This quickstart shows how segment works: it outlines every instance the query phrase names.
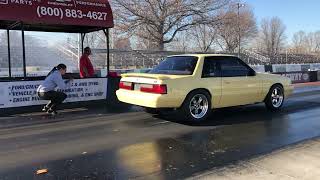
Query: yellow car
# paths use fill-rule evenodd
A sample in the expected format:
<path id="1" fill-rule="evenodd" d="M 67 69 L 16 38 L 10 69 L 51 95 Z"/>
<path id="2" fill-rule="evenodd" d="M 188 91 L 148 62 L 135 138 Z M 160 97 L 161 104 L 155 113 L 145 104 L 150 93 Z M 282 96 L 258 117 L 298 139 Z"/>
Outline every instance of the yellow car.
<path id="1" fill-rule="evenodd" d="M 131 73 L 123 75 L 116 93 L 119 100 L 123 102 L 144 107 L 151 113 L 161 109 L 174 109 L 180 111 L 183 116 L 188 120 L 197 121 L 205 120 L 210 115 L 211 109 L 253 104 L 264 102 L 267 108 L 273 111 L 281 108 L 285 99 L 293 92 L 293 87 L 289 78 L 284 77 L 277 75 L 257 73 L 239 58 L 231 55 L 199 54 L 172 56 L 168 57 L 156 67 L 147 73 L 138 73 L 140 74 Z"/>

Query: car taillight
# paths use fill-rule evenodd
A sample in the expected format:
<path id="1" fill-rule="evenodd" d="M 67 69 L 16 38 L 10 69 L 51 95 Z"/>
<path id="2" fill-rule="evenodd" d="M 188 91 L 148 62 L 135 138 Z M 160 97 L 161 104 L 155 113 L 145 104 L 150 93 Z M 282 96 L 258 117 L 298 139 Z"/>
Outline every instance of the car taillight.
<path id="1" fill-rule="evenodd" d="M 120 89 L 133 90 L 133 84 L 130 82 L 121 82 L 120 81 L 119 86 Z"/>
<path id="2" fill-rule="evenodd" d="M 140 87 L 140 91 L 143 92 L 151 93 L 160 94 L 167 94 L 167 86 L 165 85 L 160 85 L 156 84 L 158 85 L 144 85 Z"/>

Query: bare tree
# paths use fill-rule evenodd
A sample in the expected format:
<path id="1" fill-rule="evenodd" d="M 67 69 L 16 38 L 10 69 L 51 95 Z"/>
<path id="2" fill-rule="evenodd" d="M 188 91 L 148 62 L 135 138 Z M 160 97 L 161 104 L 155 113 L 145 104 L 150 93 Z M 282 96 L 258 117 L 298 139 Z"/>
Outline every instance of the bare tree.
<path id="1" fill-rule="evenodd" d="M 110 35 L 111 48 L 116 49 L 127 50 L 132 50 L 130 37 L 127 36 L 122 34 L 122 31 L 116 27 L 117 28 L 113 28 L 110 32 L 111 32 Z"/>
<path id="2" fill-rule="evenodd" d="M 293 36 L 292 42 L 293 46 L 293 52 L 296 53 L 307 53 L 307 47 L 306 47 L 308 44 L 308 38 L 305 32 L 304 31 L 300 31 L 296 33 Z"/>
<path id="3" fill-rule="evenodd" d="M 320 53 L 320 31 L 315 32 L 313 33 L 314 41 L 314 52 L 316 53 Z"/>
<path id="4" fill-rule="evenodd" d="M 129 0 L 114 0 L 112 3 L 117 23 L 120 29 L 124 30 L 127 34 L 135 35 L 141 38 L 149 40 L 156 45 L 158 50 L 164 50 L 164 45 L 173 41 L 178 33 L 187 30 L 196 25 L 216 21 L 213 16 L 216 12 L 227 4 L 231 0 Z"/>
<path id="5" fill-rule="evenodd" d="M 131 50 L 131 46 L 130 39 L 125 37 L 121 37 L 123 38 L 119 38 L 115 39 L 114 44 L 114 48 L 116 49 L 127 50 Z"/>
<path id="6" fill-rule="evenodd" d="M 157 45 L 156 43 L 151 41 L 151 40 L 139 37 L 140 36 L 132 36 L 132 38 L 135 43 L 135 45 L 133 49 L 141 49 L 139 50 L 146 49 L 151 50 L 156 49 Z"/>
<path id="7" fill-rule="evenodd" d="M 190 29 L 189 33 L 193 38 L 196 45 L 196 49 L 201 51 L 202 52 L 207 52 L 212 49 L 212 47 L 217 37 L 217 33 L 216 26 L 214 25 L 208 24 L 210 25 L 204 24 L 200 24 Z"/>
<path id="8" fill-rule="evenodd" d="M 10 31 L 10 45 L 14 47 L 18 47 L 22 46 L 22 36 L 20 31 Z M 40 43 L 42 42 L 40 41 L 34 37 L 33 37 L 26 33 L 25 38 L 27 48 L 28 47 L 33 46 Z M 7 34 L 8 33 L 4 32 L 0 35 L 0 42 L 2 46 L 7 46 Z M 31 42 L 30 40 L 31 38 Z"/>
<path id="9" fill-rule="evenodd" d="M 167 44 L 166 49 L 170 51 L 186 52 L 190 52 L 192 50 L 194 42 L 193 39 L 190 38 L 190 34 L 189 32 L 190 30 L 186 31 L 185 31 L 178 34 L 173 41 L 169 44 Z"/>
<path id="10" fill-rule="evenodd" d="M 5 32 L 6 31 L 0 30 L 0 46 L 2 46 L 7 44 L 7 36 Z"/>
<path id="11" fill-rule="evenodd" d="M 304 53 L 308 54 L 315 53 L 319 53 L 320 51 L 320 31 L 315 32 L 305 33 L 304 31 L 300 31 L 296 33 L 295 33 L 292 39 L 292 48 L 295 53 Z"/>
<path id="12" fill-rule="evenodd" d="M 267 54 L 268 57 L 272 59 L 279 54 L 285 44 L 286 36 L 285 37 L 285 32 L 286 28 L 282 21 L 278 17 L 274 17 L 270 19 L 263 19 L 261 23 L 261 29 L 260 38 L 263 52 Z"/>
<path id="13" fill-rule="evenodd" d="M 238 17 L 238 10 L 235 6 L 234 4 L 233 4 L 228 11 L 225 12 L 221 11 L 219 16 L 221 20 L 221 22 L 218 26 L 219 42 L 220 45 L 225 51 L 233 53 L 239 45 L 239 35 L 241 38 L 241 43 L 244 44 L 249 40 L 254 37 L 255 37 L 257 33 L 257 29 L 256 20 L 254 16 L 254 14 L 251 8 L 247 5 L 243 8 L 241 10 Z"/>

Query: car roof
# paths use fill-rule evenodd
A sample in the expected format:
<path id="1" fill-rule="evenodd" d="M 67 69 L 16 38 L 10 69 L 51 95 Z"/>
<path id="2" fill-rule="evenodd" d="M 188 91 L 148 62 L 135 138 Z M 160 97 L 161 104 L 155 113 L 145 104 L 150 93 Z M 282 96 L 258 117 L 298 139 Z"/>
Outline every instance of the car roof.
<path id="1" fill-rule="evenodd" d="M 172 57 L 187 56 L 202 57 L 227 57 L 225 56 L 230 57 L 237 57 L 237 56 L 229 54 L 181 54 L 179 55 L 175 55 L 169 56 L 167 57 Z"/>

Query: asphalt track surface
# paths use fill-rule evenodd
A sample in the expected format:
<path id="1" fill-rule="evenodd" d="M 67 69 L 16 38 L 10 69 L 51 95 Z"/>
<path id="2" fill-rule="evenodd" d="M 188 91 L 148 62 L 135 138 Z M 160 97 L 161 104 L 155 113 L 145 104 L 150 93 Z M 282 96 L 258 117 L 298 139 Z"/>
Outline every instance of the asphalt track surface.
<path id="1" fill-rule="evenodd" d="M 0 180 L 58 179 L 183 179 L 214 168 L 232 164 L 238 161 L 254 157 L 308 139 L 320 136 L 320 91 L 298 93 L 287 100 L 282 111 L 274 113 L 267 111 L 263 105 L 253 105 L 241 107 L 223 109 L 214 111 L 209 120 L 201 123 L 188 123 L 180 121 L 178 117 L 172 118 L 171 114 L 160 117 L 148 115 L 136 107 L 120 108 L 108 108 L 98 105 L 94 107 L 73 109 L 66 110 L 54 120 L 42 113 L 37 113 L 9 115 L 1 115 L 0 120 Z M 47 173 L 40 175 L 36 175 L 36 171 L 40 169 L 48 169 Z"/>

